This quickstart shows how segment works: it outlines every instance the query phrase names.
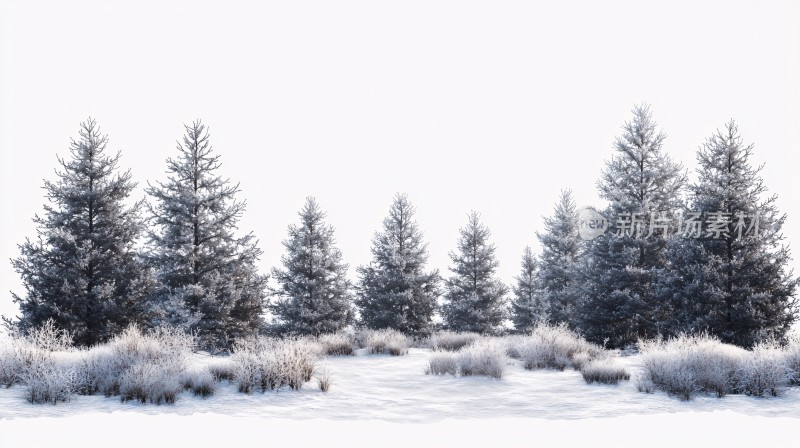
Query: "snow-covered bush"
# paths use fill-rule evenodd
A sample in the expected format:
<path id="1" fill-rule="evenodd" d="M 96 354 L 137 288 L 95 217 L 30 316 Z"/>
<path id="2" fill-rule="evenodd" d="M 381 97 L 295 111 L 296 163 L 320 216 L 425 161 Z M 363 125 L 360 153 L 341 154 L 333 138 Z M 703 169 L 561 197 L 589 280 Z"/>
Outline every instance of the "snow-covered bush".
<path id="1" fill-rule="evenodd" d="M 762 397 L 767 395 L 776 396 L 780 395 L 790 383 L 791 377 L 786 361 L 787 355 L 773 342 L 765 342 L 756 345 L 750 353 L 744 359 L 736 370 L 736 384 L 737 390 L 745 394 Z"/>
<path id="2" fill-rule="evenodd" d="M 432 350 L 457 351 L 481 338 L 480 334 L 472 332 L 464 332 L 442 331 L 430 336 L 429 341 L 429 345 Z"/>
<path id="3" fill-rule="evenodd" d="M 322 354 L 327 355 L 353 355 L 355 342 L 352 334 L 350 334 L 343 332 L 339 332 L 335 333 L 325 334 L 319 336 L 317 340 L 321 347 Z"/>
<path id="4" fill-rule="evenodd" d="M 304 383 L 311 380 L 318 351 L 318 346 L 314 341 L 304 338 L 294 338 L 280 339 L 259 337 L 238 341 L 234 346 L 234 352 L 230 358 L 234 366 L 234 381 L 237 385 L 240 392 L 248 393 L 255 389 L 259 389 L 263 392 L 287 386 L 294 390 L 299 390 Z"/>
<path id="5" fill-rule="evenodd" d="M 391 329 L 383 329 L 379 330 L 363 330 L 360 337 L 363 341 L 363 345 L 367 348 L 369 354 L 380 354 L 387 353 L 393 356 L 400 356 L 408 353 L 409 342 L 408 337 L 399 331 Z"/>
<path id="6" fill-rule="evenodd" d="M 122 401 L 136 400 L 142 403 L 164 404 L 174 404 L 178 394 L 183 390 L 180 374 L 175 370 L 174 366 L 155 363 L 137 363 L 126 369 L 119 379 L 119 393 Z"/>
<path id="7" fill-rule="evenodd" d="M 315 377 L 320 390 L 323 392 L 328 392 L 332 384 L 332 375 L 327 365 L 315 370 Z"/>
<path id="8" fill-rule="evenodd" d="M 588 362 L 582 365 L 580 371 L 585 381 L 590 385 L 595 382 L 605 384 L 616 384 L 622 380 L 630 380 L 630 373 L 613 358 L 605 358 Z"/>
<path id="9" fill-rule="evenodd" d="M 4 334 L 0 333 L 0 386 L 10 387 L 10 386 L 18 381 L 17 375 L 19 370 L 19 366 L 14 351 L 14 339 L 11 337 Z"/>
<path id="10" fill-rule="evenodd" d="M 437 351 L 439 350 L 432 352 L 428 359 L 428 364 L 425 370 L 425 374 L 431 374 L 438 375 L 449 374 L 456 375 L 458 372 L 458 354 L 448 351 Z"/>
<path id="11" fill-rule="evenodd" d="M 461 349 L 458 353 L 458 369 L 461 375 L 484 375 L 499 379 L 504 375 L 508 360 L 505 347 L 496 340 L 488 339 L 477 341 L 470 345 Z"/>
<path id="12" fill-rule="evenodd" d="M 216 389 L 215 383 L 215 379 L 209 368 L 194 368 L 196 369 L 191 369 L 184 373 L 182 383 L 184 389 L 191 390 L 194 395 L 198 396 L 207 397 L 213 395 Z"/>
<path id="13" fill-rule="evenodd" d="M 605 356 L 602 348 L 587 341 L 563 324 L 557 325 L 552 325 L 545 323 L 540 323 L 535 326 L 530 335 L 510 337 L 506 339 L 507 349 L 509 356 L 520 359 L 525 369 L 552 368 L 562 370 L 568 367 L 577 367 L 593 359 Z"/>
<path id="14" fill-rule="evenodd" d="M 208 369 L 215 381 L 220 381 L 224 380 L 233 381 L 235 377 L 235 366 L 230 358 L 224 358 L 222 359 L 216 359 L 208 364 Z"/>
<path id="15" fill-rule="evenodd" d="M 800 335 L 795 334 L 791 336 L 788 343 L 784 349 L 785 353 L 785 361 L 790 377 L 791 384 L 796 385 L 800 384 Z"/>
<path id="16" fill-rule="evenodd" d="M 194 344 L 193 337 L 177 329 L 160 328 L 150 333 L 143 333 L 137 326 L 131 326 L 106 344 L 93 347 L 81 357 L 78 372 L 80 386 L 78 392 L 91 395 L 99 390 L 106 396 L 122 395 L 123 400 L 132 400 L 149 401 L 157 404 L 174 402 L 174 398 L 169 396 L 175 383 L 180 384 L 181 377 L 188 367 Z M 153 390 L 138 389 L 152 386 Z"/>
<path id="17" fill-rule="evenodd" d="M 788 364 L 791 351 L 791 345 L 786 349 L 782 349 L 772 342 L 759 344 L 751 351 L 720 342 L 717 338 L 704 334 L 698 335 L 681 335 L 666 341 L 658 340 L 639 343 L 644 368 L 638 383 L 640 390 L 650 392 L 654 389 L 660 389 L 688 401 L 696 393 L 704 392 L 713 393 L 720 397 L 732 393 L 742 393 L 759 396 L 779 394 L 791 381 L 791 369 Z"/>
<path id="18" fill-rule="evenodd" d="M 26 335 L 14 335 L 10 342 L 10 349 L 13 360 L 9 362 L 9 369 L 13 371 L 13 381 L 19 381 L 26 386 L 26 399 L 32 403 L 54 403 L 68 401 L 76 386 L 76 376 L 75 361 L 79 352 L 71 347 L 71 335 L 65 331 L 57 329 L 53 321 L 48 319 L 41 327 L 33 329 Z"/>

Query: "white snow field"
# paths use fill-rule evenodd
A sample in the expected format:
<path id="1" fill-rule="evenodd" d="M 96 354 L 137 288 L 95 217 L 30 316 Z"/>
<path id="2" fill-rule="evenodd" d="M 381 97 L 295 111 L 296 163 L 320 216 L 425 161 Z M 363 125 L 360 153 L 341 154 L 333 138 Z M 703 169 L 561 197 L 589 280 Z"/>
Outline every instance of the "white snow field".
<path id="1" fill-rule="evenodd" d="M 317 366 L 327 366 L 334 378 L 330 392 L 322 393 L 313 379 L 298 392 L 287 389 L 249 394 L 238 393 L 235 386 L 223 381 L 213 396 L 202 399 L 184 391 L 173 406 L 120 402 L 119 397 L 75 396 L 68 402 L 53 405 L 29 404 L 25 399 L 23 385 L 0 390 L 0 447 L 49 446 L 203 446 L 226 447 L 251 446 L 488 446 L 798 446 L 800 435 L 800 388 L 790 388 L 780 397 L 758 398 L 732 394 L 723 398 L 701 395 L 686 402 L 659 392 L 652 394 L 637 392 L 635 380 L 639 356 L 621 357 L 635 377 L 618 385 L 587 385 L 577 371 L 526 370 L 512 359 L 503 379 L 424 375 L 429 349 L 411 349 L 407 356 L 368 355 L 361 349 L 356 356 L 324 357 Z M 195 364 L 209 363 L 209 356 L 195 355 Z"/>

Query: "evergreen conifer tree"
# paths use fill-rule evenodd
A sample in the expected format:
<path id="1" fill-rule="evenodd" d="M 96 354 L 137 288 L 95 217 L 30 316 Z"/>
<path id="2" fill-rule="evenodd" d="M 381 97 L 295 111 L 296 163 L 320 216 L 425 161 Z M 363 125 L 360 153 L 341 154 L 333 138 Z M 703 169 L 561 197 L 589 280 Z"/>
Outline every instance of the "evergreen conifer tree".
<path id="1" fill-rule="evenodd" d="M 545 305 L 542 301 L 542 293 L 539 285 L 540 279 L 540 273 L 537 261 L 529 245 L 524 251 L 521 264 L 521 272 L 519 276 L 515 277 L 516 283 L 512 288 L 514 295 L 511 304 L 511 319 L 517 332 L 526 333 L 533 328 L 537 322 L 545 318 L 546 314 Z"/>
<path id="2" fill-rule="evenodd" d="M 570 190 L 564 190 L 561 195 L 552 216 L 544 220 L 545 231 L 536 235 L 542 246 L 538 266 L 538 270 L 546 319 L 553 323 L 567 323 L 574 327 L 575 321 L 574 315 L 577 298 L 575 280 L 575 269 L 580 249 L 580 242 L 578 230 L 578 213 Z"/>
<path id="3" fill-rule="evenodd" d="M 423 336 L 431 333 L 433 329 L 433 315 L 437 308 L 437 299 L 440 292 L 440 279 L 438 271 L 425 271 L 427 259 L 427 246 L 422 239 L 422 234 L 413 218 L 415 211 L 405 195 L 397 194 L 390 208 L 389 215 L 383 220 L 383 230 L 374 235 L 371 248 L 373 259 L 369 265 L 358 267 L 359 279 L 356 303 L 359 308 L 361 323 L 369 328 L 376 329 L 391 328 L 416 336 Z"/>
<path id="4" fill-rule="evenodd" d="M 450 269 L 454 275 L 446 280 L 445 303 L 443 307 L 443 318 L 446 326 L 450 329 L 458 331 L 468 331 L 491 334 L 497 331 L 505 316 L 505 297 L 509 289 L 495 276 L 498 263 L 495 258 L 495 248 L 488 240 L 490 233 L 489 229 L 480 223 L 479 216 L 476 212 L 471 212 L 467 226 L 461 229 L 457 252 L 451 252 L 450 257 L 453 263 Z"/>
<path id="5" fill-rule="evenodd" d="M 343 263 L 340 250 L 335 247 L 334 228 L 324 223 L 325 216 L 314 198 L 309 197 L 299 215 L 301 222 L 300 226 L 290 225 L 288 232 L 290 237 L 282 242 L 287 252 L 282 258 L 283 269 L 273 268 L 272 276 L 280 286 L 273 292 L 279 299 L 271 307 L 276 316 L 282 321 L 281 329 L 286 332 L 315 335 L 339 331 L 353 321 L 351 286 L 347 276 L 348 265 Z"/>
<path id="6" fill-rule="evenodd" d="M 234 199 L 240 188 L 218 175 L 219 155 L 213 154 L 205 126 L 199 121 L 185 127 L 186 133 L 177 147 L 179 153 L 176 159 L 168 158 L 168 180 L 146 189 L 153 200 L 149 207 L 152 227 L 150 233 L 150 260 L 156 270 L 159 287 L 153 298 L 154 324 L 177 325 L 197 333 L 201 347 L 209 349 L 226 349 L 237 338 L 256 333 L 263 325 L 261 314 L 266 301 L 266 277 L 258 273 L 255 263 L 262 252 L 251 233 L 238 238 L 234 233 L 237 223 L 245 209 L 245 202 Z"/>
<path id="7" fill-rule="evenodd" d="M 613 224 L 608 233 L 587 243 L 582 255 L 580 292 L 582 297 L 579 314 L 580 328 L 590 340 L 598 343 L 608 341 L 614 347 L 635 343 L 638 337 L 654 337 L 663 330 L 660 326 L 662 319 L 653 286 L 657 272 L 665 264 L 664 249 L 668 238 L 675 227 L 675 212 L 680 210 L 686 176 L 681 165 L 672 161 L 662 150 L 665 134 L 658 131 L 648 106 L 636 106 L 633 111 L 633 120 L 623 125 L 623 133 L 615 142 L 615 155 L 607 164 L 597 185 L 602 197 L 610 202 L 605 215 Z"/>
<path id="8" fill-rule="evenodd" d="M 766 339 L 784 337 L 796 317 L 795 289 L 798 281 L 788 270 L 790 255 L 787 247 L 782 244 L 781 228 L 787 216 L 776 209 L 776 195 L 764 197 L 767 190 L 758 174 L 763 166 L 753 167 L 750 161 L 754 146 L 744 144 L 734 121 L 730 121 L 705 142 L 698 151 L 698 182 L 692 186 L 692 201 L 685 215 L 701 222 L 700 232 L 683 232 L 685 237 L 672 239 L 667 254 L 670 262 L 659 274 L 658 290 L 662 303 L 668 307 L 670 333 L 706 331 L 719 337 L 722 341 L 748 347 Z"/>
<path id="9" fill-rule="evenodd" d="M 34 241 L 28 240 L 19 246 L 21 255 L 11 263 L 21 277 L 27 293 L 24 297 L 13 295 L 14 301 L 20 305 L 21 315 L 16 321 L 6 320 L 6 325 L 25 332 L 52 319 L 56 326 L 71 333 L 76 345 L 87 346 L 106 341 L 132 323 L 141 323 L 145 317 L 147 295 L 152 282 L 135 244 L 144 229 L 140 214 L 142 202 L 129 204 L 129 196 L 137 184 L 131 181 L 130 171 L 118 173 L 119 154 L 106 155 L 107 136 L 101 134 L 96 122 L 91 118 L 80 124 L 79 139 L 70 141 L 70 160 L 58 159 L 62 169 L 56 172 L 59 179 L 55 182 L 45 181 L 48 203 L 43 217 L 35 216 L 38 238 Z"/>

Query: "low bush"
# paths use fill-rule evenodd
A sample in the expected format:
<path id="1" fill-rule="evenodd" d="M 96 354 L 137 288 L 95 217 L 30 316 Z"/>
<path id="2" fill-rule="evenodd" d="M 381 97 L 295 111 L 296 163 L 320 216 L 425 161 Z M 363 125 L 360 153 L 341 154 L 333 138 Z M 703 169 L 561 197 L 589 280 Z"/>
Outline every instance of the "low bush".
<path id="1" fill-rule="evenodd" d="M 458 371 L 458 355 L 449 351 L 433 351 L 428 359 L 428 364 L 425 370 L 425 374 L 430 374 L 439 375 L 448 374 L 457 375 Z"/>
<path id="2" fill-rule="evenodd" d="M 379 330 L 364 330 L 360 337 L 369 354 L 383 354 L 387 353 L 393 356 L 400 356 L 408 353 L 409 341 L 407 337 L 401 332 L 391 329 L 383 329 Z"/>
<path id="3" fill-rule="evenodd" d="M 508 356 L 520 359 L 525 369 L 551 368 L 562 370 L 568 367 L 580 368 L 581 365 L 594 359 L 605 356 L 604 350 L 600 347 L 587 341 L 563 324 L 557 325 L 552 325 L 545 323 L 538 323 L 530 334 L 525 336 L 515 336 L 506 338 Z"/>
<path id="4" fill-rule="evenodd" d="M 343 332 L 337 332 L 339 333 L 324 334 L 319 336 L 317 340 L 321 347 L 322 354 L 327 355 L 354 355 L 354 335 Z"/>
<path id="5" fill-rule="evenodd" d="M 320 390 L 323 392 L 328 392 L 332 384 L 332 374 L 327 366 L 324 366 L 319 369 L 315 371 L 315 377 Z"/>
<path id="6" fill-rule="evenodd" d="M 223 358 L 214 360 L 208 364 L 208 369 L 215 381 L 222 381 L 224 380 L 233 381 L 235 377 L 235 366 L 230 358 Z"/>
<path id="7" fill-rule="evenodd" d="M 216 389 L 215 380 L 209 368 L 195 368 L 184 373 L 182 383 L 184 389 L 189 390 L 196 396 L 207 397 L 213 395 Z"/>
<path id="8" fill-rule="evenodd" d="M 681 335 L 668 340 L 640 341 L 639 346 L 642 354 L 643 370 L 638 382 L 639 391 L 649 392 L 659 389 L 688 401 L 696 393 L 712 393 L 720 397 L 729 394 L 742 393 L 755 396 L 778 395 L 790 383 L 792 376 L 787 360 L 791 351 L 782 349 L 772 342 L 759 344 L 751 351 L 720 342 L 717 338 L 704 334 L 698 335 Z"/>
<path id="9" fill-rule="evenodd" d="M 233 371 L 234 381 L 237 385 L 240 392 L 248 393 L 258 388 L 263 392 L 287 386 L 294 390 L 299 390 L 304 383 L 311 380 L 318 351 L 318 347 L 315 342 L 304 338 L 296 338 L 280 339 L 260 337 L 238 341 L 234 346 L 234 351 L 230 358 L 234 366 Z"/>
<path id="10" fill-rule="evenodd" d="M 595 360 L 582 365 L 580 371 L 585 381 L 589 384 L 595 383 L 608 384 L 616 384 L 622 380 L 630 380 L 630 373 L 622 366 L 618 364 L 614 358 L 604 358 L 606 359 Z"/>
<path id="11" fill-rule="evenodd" d="M 14 351 L 14 345 L 15 341 L 9 336 L 0 333 L 0 386 L 9 387 L 19 381 L 18 375 L 19 367 Z"/>
<path id="12" fill-rule="evenodd" d="M 119 379 L 119 394 L 122 401 L 136 400 L 142 403 L 165 404 L 174 404 L 178 394 L 184 389 L 179 376 L 167 366 L 151 363 L 140 363 L 132 366 L 123 373 Z"/>
<path id="13" fill-rule="evenodd" d="M 507 359 L 505 347 L 501 344 L 494 340 L 480 340 L 462 349 L 458 353 L 458 370 L 461 375 L 486 375 L 500 380 L 504 375 L 508 359 Z"/>
<path id="14" fill-rule="evenodd" d="M 756 345 L 750 354 L 743 359 L 736 370 L 736 387 L 741 393 L 761 397 L 769 395 L 774 396 L 780 395 L 790 383 L 792 378 L 787 363 L 787 357 L 785 352 L 773 342 L 765 342 Z"/>
<path id="15" fill-rule="evenodd" d="M 788 343 L 785 348 L 785 362 L 790 378 L 790 384 L 795 385 L 800 384 L 800 335 L 794 334 L 789 339 Z"/>
<path id="16" fill-rule="evenodd" d="M 457 351 L 481 338 L 481 334 L 470 332 L 462 332 L 442 331 L 430 336 L 428 344 L 432 350 L 447 351 Z"/>

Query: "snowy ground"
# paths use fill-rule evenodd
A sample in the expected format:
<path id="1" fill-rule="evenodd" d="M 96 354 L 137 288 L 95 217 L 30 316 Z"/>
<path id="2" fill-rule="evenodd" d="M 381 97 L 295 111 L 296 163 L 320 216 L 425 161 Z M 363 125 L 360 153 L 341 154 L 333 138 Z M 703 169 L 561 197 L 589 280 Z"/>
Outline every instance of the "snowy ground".
<path id="1" fill-rule="evenodd" d="M 501 381 L 482 377 L 425 376 L 424 371 L 428 350 L 412 348 L 408 356 L 366 355 L 327 358 L 323 362 L 333 374 L 333 385 L 329 393 L 323 393 L 311 382 L 298 392 L 286 390 L 248 395 L 238 393 L 233 385 L 223 383 L 214 396 L 204 399 L 182 394 L 175 405 L 143 405 L 100 396 L 80 396 L 59 405 L 31 405 L 24 400 L 22 386 L 0 389 L 0 447 L 41 446 L 255 446 L 291 444 L 295 446 L 573 446 L 796 446 L 800 425 L 800 388 L 793 388 L 780 398 L 757 398 L 742 396 L 698 397 L 687 403 L 661 393 L 649 394 L 637 392 L 634 380 L 616 386 L 587 385 L 576 371 L 526 370 L 514 363 Z M 638 356 L 622 358 L 634 375 L 638 368 Z M 196 363 L 208 362 L 208 358 L 197 355 Z"/>

